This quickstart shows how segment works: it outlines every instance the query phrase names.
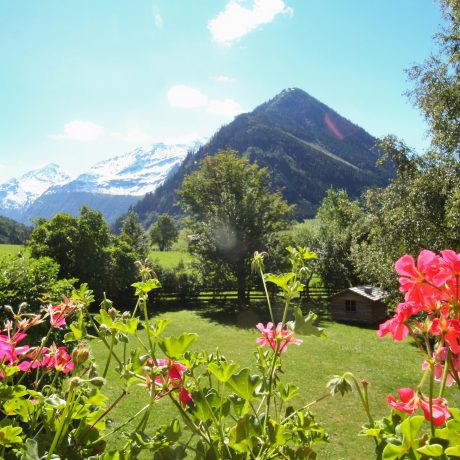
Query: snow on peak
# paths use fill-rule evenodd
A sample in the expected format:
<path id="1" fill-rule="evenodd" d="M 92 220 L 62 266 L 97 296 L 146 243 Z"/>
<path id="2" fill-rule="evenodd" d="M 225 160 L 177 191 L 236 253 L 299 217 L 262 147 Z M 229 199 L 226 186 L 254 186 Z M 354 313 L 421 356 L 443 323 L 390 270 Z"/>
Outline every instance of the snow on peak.
<path id="1" fill-rule="evenodd" d="M 5 209 L 14 209 L 26 207 L 34 201 L 46 191 L 49 187 L 57 185 L 63 185 L 71 179 L 57 164 L 51 163 L 40 168 L 27 172 L 19 178 L 14 178 L 4 183 L 0 184 L 0 208 Z"/>
<path id="2" fill-rule="evenodd" d="M 140 196 L 155 190 L 166 178 L 184 159 L 189 151 L 196 150 L 199 144 L 176 144 L 154 143 L 156 144 L 138 148 L 126 154 L 118 156 L 99 162 L 87 172 L 79 176 L 73 181 L 66 185 L 66 190 L 80 191 L 113 195 L 136 195 Z"/>

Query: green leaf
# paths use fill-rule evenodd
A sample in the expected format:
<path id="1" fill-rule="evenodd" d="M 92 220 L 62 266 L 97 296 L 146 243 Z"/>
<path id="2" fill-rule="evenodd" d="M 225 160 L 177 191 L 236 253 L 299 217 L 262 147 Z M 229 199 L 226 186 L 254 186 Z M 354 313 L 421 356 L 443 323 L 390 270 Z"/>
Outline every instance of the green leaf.
<path id="1" fill-rule="evenodd" d="M 247 368 L 242 368 L 238 373 L 234 373 L 231 377 L 226 383 L 232 388 L 232 390 L 247 401 L 253 400 L 254 391 L 260 382 L 260 377 L 257 375 L 250 375 L 250 370 Z"/>
<path id="2" fill-rule="evenodd" d="M 434 458 L 442 456 L 444 451 L 443 447 L 439 444 L 427 444 L 422 447 L 417 449 L 417 453 L 418 452 L 422 454 L 431 458 L 435 457 Z"/>
<path id="3" fill-rule="evenodd" d="M 132 285 L 136 290 L 134 295 L 138 296 L 142 294 L 148 294 L 149 292 L 153 290 L 161 287 L 161 284 L 158 279 L 154 278 L 151 278 L 145 281 L 133 283 Z"/>
<path id="4" fill-rule="evenodd" d="M 318 319 L 318 315 L 317 315 L 311 311 L 308 314 L 306 318 L 304 318 L 302 311 L 298 306 L 294 311 L 294 322 L 293 326 L 294 332 L 304 335 L 313 335 L 320 338 L 324 339 L 328 336 L 324 333 L 324 328 L 315 326 L 312 324 Z M 288 324 L 292 326 L 292 321 Z"/>
<path id="5" fill-rule="evenodd" d="M 111 328 L 113 323 L 113 320 L 109 315 L 106 310 L 102 309 L 99 311 L 99 315 L 95 315 L 94 318 L 99 324 L 103 324 L 108 327 L 106 328 Z"/>
<path id="6" fill-rule="evenodd" d="M 452 447 L 449 447 L 445 450 L 445 454 L 450 456 L 459 457 L 460 457 L 460 445 L 456 445 Z"/>
<path id="7" fill-rule="evenodd" d="M 22 433 L 22 427 L 13 427 L 12 425 L 8 425 L 0 428 L 0 445 L 6 447 L 10 447 L 14 444 L 22 443 L 22 438 L 18 435 Z"/>
<path id="8" fill-rule="evenodd" d="M 209 364 L 207 368 L 209 372 L 211 372 L 220 382 L 224 383 L 228 381 L 235 373 L 239 369 L 239 365 L 235 363 L 226 361 L 222 361 L 216 362 L 214 361 Z"/>
<path id="9" fill-rule="evenodd" d="M 298 394 L 300 388 L 290 383 L 286 384 L 280 383 L 278 385 L 278 391 L 279 389 L 281 399 L 285 402 L 288 401 Z"/>
<path id="10" fill-rule="evenodd" d="M 38 448 L 38 444 L 36 440 L 29 438 L 25 440 L 23 451 L 21 458 L 21 460 L 39 460 Z"/>
<path id="11" fill-rule="evenodd" d="M 167 357 L 172 358 L 179 358 L 184 352 L 188 350 L 192 343 L 197 339 L 198 335 L 194 333 L 187 333 L 183 332 L 179 337 L 167 337 L 159 340 L 158 342 L 160 347 Z"/>
<path id="12" fill-rule="evenodd" d="M 289 282 L 294 279 L 295 275 L 294 273 L 290 272 L 291 273 L 279 274 L 270 274 L 270 273 L 265 275 L 265 282 L 269 282 L 274 284 L 284 291 L 289 293 Z"/>
<path id="13" fill-rule="evenodd" d="M 113 323 L 112 328 L 115 329 L 125 332 L 129 334 L 135 334 L 137 330 L 138 326 L 139 320 L 138 318 L 133 318 L 123 321 L 117 321 Z"/>

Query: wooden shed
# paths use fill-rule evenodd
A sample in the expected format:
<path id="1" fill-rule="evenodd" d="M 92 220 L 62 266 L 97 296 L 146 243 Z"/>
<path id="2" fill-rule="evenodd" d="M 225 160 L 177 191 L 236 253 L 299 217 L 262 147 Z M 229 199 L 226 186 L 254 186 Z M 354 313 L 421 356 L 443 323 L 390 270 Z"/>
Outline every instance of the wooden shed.
<path id="1" fill-rule="evenodd" d="M 332 319 L 336 321 L 342 321 L 366 324 L 374 324 L 385 321 L 387 317 L 387 306 L 382 302 L 384 291 L 374 286 L 367 285 L 348 288 L 333 295 L 329 298 L 330 304 L 330 310 Z"/>

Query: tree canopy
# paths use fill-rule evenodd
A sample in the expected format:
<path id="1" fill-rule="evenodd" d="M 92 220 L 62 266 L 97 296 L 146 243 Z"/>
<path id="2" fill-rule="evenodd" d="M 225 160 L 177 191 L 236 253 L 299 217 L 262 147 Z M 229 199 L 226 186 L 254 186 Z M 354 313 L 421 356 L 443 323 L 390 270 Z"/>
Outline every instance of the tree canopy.
<path id="1" fill-rule="evenodd" d="M 200 170 L 186 177 L 180 195 L 182 199 L 181 204 L 190 216 L 190 228 L 192 232 L 190 246 L 193 252 L 198 256 L 203 267 L 212 268 L 222 274 L 225 268 L 236 278 L 238 285 L 238 300 L 244 302 L 247 278 L 250 272 L 250 259 L 254 252 L 266 249 L 268 236 L 286 226 L 286 218 L 291 208 L 282 198 L 279 193 L 270 193 L 270 177 L 267 170 L 249 162 L 248 158 L 240 158 L 235 150 L 224 150 L 213 156 L 208 156 L 202 161 Z"/>
<path id="2" fill-rule="evenodd" d="M 166 213 L 161 214 L 152 226 L 150 232 L 150 238 L 152 245 L 158 245 L 159 249 L 163 251 L 170 248 L 172 244 L 177 240 L 179 234 L 176 223 L 173 217 Z"/>

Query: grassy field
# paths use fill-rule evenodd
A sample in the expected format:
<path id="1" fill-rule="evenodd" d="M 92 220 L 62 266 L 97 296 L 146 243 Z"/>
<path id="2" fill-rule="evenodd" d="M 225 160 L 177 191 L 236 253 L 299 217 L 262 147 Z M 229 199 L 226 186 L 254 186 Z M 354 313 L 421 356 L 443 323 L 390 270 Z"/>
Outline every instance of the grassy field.
<path id="1" fill-rule="evenodd" d="M 419 351 L 408 342 L 394 344 L 390 340 L 377 338 L 375 330 L 323 321 L 322 326 L 326 327 L 328 339 L 324 340 L 313 337 L 305 337 L 301 347 L 293 347 L 283 357 L 286 383 L 290 381 L 301 387 L 301 395 L 296 402 L 300 406 L 314 400 L 325 393 L 325 384 L 333 375 L 351 371 L 359 378 L 366 378 L 370 384 L 370 398 L 374 417 L 378 419 L 387 414 L 386 394 L 396 394 L 397 387 L 417 385 L 420 376 L 421 364 Z M 193 349 L 215 350 L 217 346 L 229 360 L 233 360 L 244 366 L 252 366 L 257 330 L 238 325 L 255 325 L 260 319 L 254 311 L 241 314 L 213 310 L 163 312 L 156 317 L 172 320 L 165 335 L 175 335 L 183 331 L 196 332 L 200 336 Z M 349 394 L 344 397 L 328 398 L 311 408 L 330 434 L 330 443 L 321 446 L 319 458 L 326 459 L 367 460 L 373 457 L 373 445 L 370 439 L 356 436 L 366 419 L 356 394 Z M 114 426 L 135 413 L 145 401 L 144 388 L 132 387 L 130 392 L 112 413 Z M 150 422 L 152 427 L 160 425 L 171 418 L 172 408 L 168 401 L 161 400 L 156 407 L 156 413 Z M 114 370 L 109 376 L 109 384 L 105 391 L 113 398 L 120 394 L 121 388 L 118 375 Z M 94 343 L 94 355 L 103 367 L 108 352 L 101 343 Z M 120 447 L 124 444 L 123 436 L 118 435 L 112 442 L 112 447 Z M 458 399 L 452 398 L 451 404 L 459 404 Z"/>
<path id="2" fill-rule="evenodd" d="M 188 252 L 184 251 L 179 251 L 175 250 L 165 251 L 153 250 L 149 252 L 149 256 L 153 262 L 158 264 L 166 268 L 171 268 L 177 265 L 182 261 L 186 264 L 192 261 L 192 256 Z"/>
<path id="3" fill-rule="evenodd" d="M 0 244 L 0 258 L 4 257 L 5 256 L 15 255 L 25 247 L 21 245 L 18 245 Z"/>

